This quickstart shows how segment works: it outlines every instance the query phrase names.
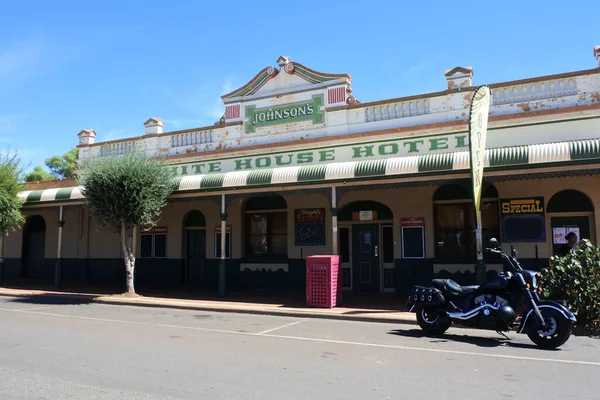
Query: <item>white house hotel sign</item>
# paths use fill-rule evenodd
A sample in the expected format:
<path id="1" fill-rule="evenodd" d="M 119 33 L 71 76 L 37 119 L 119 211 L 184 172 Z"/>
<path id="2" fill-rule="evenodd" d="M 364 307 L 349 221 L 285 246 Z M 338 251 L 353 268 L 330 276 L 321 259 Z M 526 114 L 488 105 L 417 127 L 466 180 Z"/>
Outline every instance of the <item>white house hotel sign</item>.
<path id="1" fill-rule="evenodd" d="M 468 150 L 468 134 L 463 134 L 428 136 L 424 137 L 415 137 L 391 141 L 382 141 L 326 147 L 299 151 L 273 153 L 235 158 L 214 159 L 206 161 L 169 166 L 176 171 L 177 176 L 217 173 L 224 173 L 237 171 L 296 166 L 336 162 L 344 162 L 428 154 Z M 302 119 L 308 115 L 302 115 Z M 315 106 L 313 112 L 317 110 Z"/>

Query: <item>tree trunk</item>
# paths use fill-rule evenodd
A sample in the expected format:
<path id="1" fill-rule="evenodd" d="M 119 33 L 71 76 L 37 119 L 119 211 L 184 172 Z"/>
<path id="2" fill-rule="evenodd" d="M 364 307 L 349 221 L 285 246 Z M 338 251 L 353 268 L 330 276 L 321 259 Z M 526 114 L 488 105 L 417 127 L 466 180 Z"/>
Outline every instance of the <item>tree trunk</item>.
<path id="1" fill-rule="evenodd" d="M 135 259 L 134 255 L 132 251 L 132 237 L 130 232 L 126 227 L 125 222 L 122 222 L 121 233 L 121 242 L 123 253 L 125 265 L 126 277 L 126 294 L 135 294 L 134 281 L 134 275 Z"/>

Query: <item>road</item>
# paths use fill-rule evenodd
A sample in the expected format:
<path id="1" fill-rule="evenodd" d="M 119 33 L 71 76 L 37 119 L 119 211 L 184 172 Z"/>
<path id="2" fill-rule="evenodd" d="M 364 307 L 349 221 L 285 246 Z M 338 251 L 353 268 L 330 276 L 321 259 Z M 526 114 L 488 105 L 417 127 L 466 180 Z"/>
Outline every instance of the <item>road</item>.
<path id="1" fill-rule="evenodd" d="M 46 298 L 0 298 L 0 398 L 5 399 L 240 399 L 448 399 L 452 398 L 527 399 L 598 399 L 598 378 L 600 374 L 600 340 L 574 336 L 560 351 L 545 351 L 535 348 L 526 336 L 510 334 L 510 342 L 493 332 L 452 328 L 440 338 L 423 338 L 417 326 L 194 311 L 78 303 L 60 304 Z"/>

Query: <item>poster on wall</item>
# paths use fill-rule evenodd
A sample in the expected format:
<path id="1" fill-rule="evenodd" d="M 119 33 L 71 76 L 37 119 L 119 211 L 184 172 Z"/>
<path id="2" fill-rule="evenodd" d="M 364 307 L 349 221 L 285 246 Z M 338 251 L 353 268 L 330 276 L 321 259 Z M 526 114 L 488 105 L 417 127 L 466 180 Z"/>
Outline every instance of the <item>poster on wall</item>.
<path id="1" fill-rule="evenodd" d="M 306 208 L 302 209 L 295 209 L 294 216 L 295 246 L 322 246 L 326 244 L 325 239 L 326 228 L 325 223 L 325 208 Z"/>
<path id="2" fill-rule="evenodd" d="M 401 227 L 402 249 L 402 258 L 407 259 L 421 259 L 425 258 L 424 226 L 425 226 L 423 217 L 410 217 L 406 218 L 401 218 L 400 223 Z"/>
<path id="3" fill-rule="evenodd" d="M 575 233 L 577 238 L 577 243 L 581 240 L 579 227 L 553 227 L 553 244 L 566 244 L 567 242 L 566 236 L 571 232 Z"/>
<path id="4" fill-rule="evenodd" d="M 516 242 L 527 243 L 539 243 L 546 242 L 546 221 L 544 201 L 544 197 L 532 197 L 526 198 L 500 199 L 500 205 L 502 236 L 502 241 L 506 243 L 512 243 Z"/>

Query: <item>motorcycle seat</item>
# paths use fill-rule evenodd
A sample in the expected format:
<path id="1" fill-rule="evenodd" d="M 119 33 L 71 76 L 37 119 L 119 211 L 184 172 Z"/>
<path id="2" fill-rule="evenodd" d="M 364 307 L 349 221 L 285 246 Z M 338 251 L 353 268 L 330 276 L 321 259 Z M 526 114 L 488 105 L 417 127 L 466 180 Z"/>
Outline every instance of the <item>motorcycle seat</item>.
<path id="1" fill-rule="evenodd" d="M 480 286 L 461 286 L 456 282 L 450 279 L 432 279 L 432 286 L 441 291 L 445 294 L 456 297 L 457 296 L 469 294 L 475 292 Z"/>

